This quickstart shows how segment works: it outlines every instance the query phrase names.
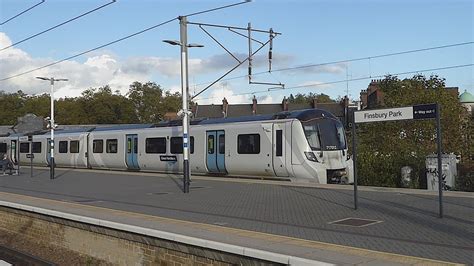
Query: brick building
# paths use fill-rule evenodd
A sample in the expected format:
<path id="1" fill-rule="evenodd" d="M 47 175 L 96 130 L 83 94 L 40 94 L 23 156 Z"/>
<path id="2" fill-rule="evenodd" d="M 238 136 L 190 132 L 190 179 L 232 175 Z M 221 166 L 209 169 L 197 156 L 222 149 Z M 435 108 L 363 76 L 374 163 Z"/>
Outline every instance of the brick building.
<path id="1" fill-rule="evenodd" d="M 369 109 L 376 108 L 384 104 L 384 94 L 380 88 L 380 84 L 382 80 L 378 79 L 373 79 L 369 84 L 366 90 L 362 90 L 360 93 L 360 97 L 361 109 Z M 448 92 L 457 98 L 459 97 L 459 92 L 458 94 L 459 87 L 444 87 Z"/>

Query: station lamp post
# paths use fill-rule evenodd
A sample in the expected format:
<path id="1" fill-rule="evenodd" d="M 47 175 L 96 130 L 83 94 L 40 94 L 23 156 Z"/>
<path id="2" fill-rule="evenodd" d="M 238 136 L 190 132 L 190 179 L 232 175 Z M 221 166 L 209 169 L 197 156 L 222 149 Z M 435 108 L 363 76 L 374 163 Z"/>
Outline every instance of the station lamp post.
<path id="1" fill-rule="evenodd" d="M 43 80 L 50 81 L 51 87 L 50 97 L 51 99 L 51 107 L 50 114 L 51 112 L 50 120 L 50 124 L 49 122 L 51 135 L 50 144 L 50 179 L 54 179 L 55 176 L 54 171 L 55 164 L 54 159 L 54 130 L 56 126 L 54 120 L 54 82 L 57 81 L 68 81 L 68 79 L 56 79 L 52 77 L 51 78 L 41 77 L 35 77 L 38 79 Z"/>
<path id="2" fill-rule="evenodd" d="M 197 47 L 203 47 L 203 45 L 197 44 L 187 44 L 187 20 L 186 16 L 179 17 L 180 23 L 180 41 L 174 40 L 163 40 L 163 42 L 173 45 L 177 45 L 181 47 L 181 76 L 182 98 L 182 110 L 177 114 L 181 114 L 183 117 L 182 125 L 183 127 L 183 193 L 189 193 L 190 179 L 189 152 L 189 147 L 190 143 L 189 138 L 189 113 L 190 115 L 189 106 L 189 92 L 188 69 L 188 54 L 187 52 L 188 48 Z"/>

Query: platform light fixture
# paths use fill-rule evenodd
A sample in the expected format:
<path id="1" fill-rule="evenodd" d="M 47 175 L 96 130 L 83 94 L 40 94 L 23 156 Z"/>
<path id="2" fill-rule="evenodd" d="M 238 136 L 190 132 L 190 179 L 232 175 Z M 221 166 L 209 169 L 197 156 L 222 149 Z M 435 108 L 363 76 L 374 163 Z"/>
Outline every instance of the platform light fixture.
<path id="1" fill-rule="evenodd" d="M 186 16 L 179 17 L 180 23 L 180 41 L 174 40 L 164 40 L 162 41 L 171 45 L 176 45 L 181 47 L 181 76 L 182 98 L 182 109 L 177 115 L 181 114 L 183 118 L 182 126 L 183 126 L 183 193 L 189 193 L 190 181 L 189 151 L 189 147 L 190 143 L 189 138 L 189 124 L 190 120 L 189 117 L 190 113 L 189 108 L 189 89 L 188 66 L 188 53 L 186 49 L 196 47 L 204 47 L 203 45 L 194 43 L 188 44 L 187 41 L 187 20 Z"/>
<path id="2" fill-rule="evenodd" d="M 51 113 L 49 122 L 51 135 L 50 144 L 50 179 L 54 179 L 55 175 L 54 171 L 55 169 L 54 154 L 54 131 L 56 126 L 54 119 L 54 83 L 57 81 L 68 81 L 68 79 L 60 78 L 62 79 L 56 79 L 53 77 L 49 78 L 43 77 L 36 77 L 36 78 L 41 80 L 50 81 L 51 87 L 50 97 L 51 99 L 51 109 L 50 111 Z"/>

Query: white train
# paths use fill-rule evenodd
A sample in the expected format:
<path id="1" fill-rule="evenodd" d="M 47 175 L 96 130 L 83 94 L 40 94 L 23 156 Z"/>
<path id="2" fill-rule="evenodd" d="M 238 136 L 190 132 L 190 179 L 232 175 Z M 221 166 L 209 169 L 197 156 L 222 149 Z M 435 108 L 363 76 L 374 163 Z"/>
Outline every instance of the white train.
<path id="1" fill-rule="evenodd" d="M 298 111 L 286 112 L 269 115 L 192 121 L 190 128 L 190 167 L 192 174 L 246 177 L 269 177 L 294 180 L 307 180 L 319 183 L 352 183 L 352 162 L 347 153 L 347 145 L 343 125 L 334 115 L 323 110 L 310 109 Z M 183 148 L 180 121 L 172 121 L 155 125 L 119 126 L 108 128 L 93 128 L 87 131 L 76 132 L 56 130 L 55 135 L 55 162 L 57 166 L 62 167 L 148 171 L 172 173 L 182 172 Z M 43 134 L 33 135 L 32 141 L 28 141 L 28 136 L 14 135 L 0 138 L 0 153 L 7 153 L 11 161 L 24 165 L 30 162 L 26 154 L 34 153 L 34 165 L 48 165 L 50 157 L 49 132 Z"/>

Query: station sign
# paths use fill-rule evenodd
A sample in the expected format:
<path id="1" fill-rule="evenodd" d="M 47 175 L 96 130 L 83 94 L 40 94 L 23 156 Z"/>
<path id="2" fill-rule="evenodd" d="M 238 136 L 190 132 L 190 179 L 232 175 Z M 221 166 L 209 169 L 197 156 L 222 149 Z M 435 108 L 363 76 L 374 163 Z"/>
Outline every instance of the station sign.
<path id="1" fill-rule="evenodd" d="M 364 111 L 360 111 L 354 112 L 354 123 L 360 123 L 376 122 L 387 121 L 407 120 L 416 119 L 425 119 L 436 118 L 436 104 L 425 104 L 423 105 L 418 105 L 407 107 L 396 108 L 378 109 Z"/>

